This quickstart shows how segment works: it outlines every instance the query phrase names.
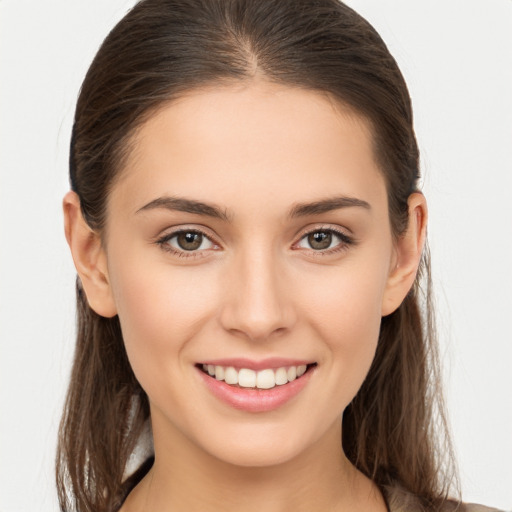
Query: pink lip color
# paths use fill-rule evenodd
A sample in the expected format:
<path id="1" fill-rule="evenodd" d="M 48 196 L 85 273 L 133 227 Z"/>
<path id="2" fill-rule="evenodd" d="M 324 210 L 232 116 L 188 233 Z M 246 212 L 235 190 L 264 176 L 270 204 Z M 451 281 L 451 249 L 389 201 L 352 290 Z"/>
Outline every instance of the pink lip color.
<path id="1" fill-rule="evenodd" d="M 306 365 L 310 364 L 314 361 L 308 361 L 295 359 L 279 358 L 269 358 L 259 361 L 255 361 L 243 358 L 231 358 L 227 359 L 220 359 L 201 361 L 199 365 L 205 364 L 208 365 L 228 367 L 233 367 L 237 369 L 245 368 L 257 371 L 265 369 L 277 369 L 283 367 Z"/>
<path id="2" fill-rule="evenodd" d="M 284 405 L 298 394 L 306 386 L 315 370 L 310 368 L 303 376 L 291 382 L 267 390 L 248 388 L 242 388 L 229 385 L 208 375 L 198 368 L 197 370 L 204 382 L 212 393 L 214 395 L 222 401 L 234 408 L 253 413 L 272 411 Z M 247 366 L 240 366 L 246 369 Z"/>

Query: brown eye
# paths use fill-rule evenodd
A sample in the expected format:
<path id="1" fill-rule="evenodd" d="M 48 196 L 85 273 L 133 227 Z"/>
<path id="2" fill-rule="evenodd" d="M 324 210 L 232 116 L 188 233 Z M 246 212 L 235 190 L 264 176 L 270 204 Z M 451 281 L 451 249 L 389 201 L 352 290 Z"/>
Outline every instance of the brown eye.
<path id="1" fill-rule="evenodd" d="M 182 232 L 177 235 L 176 240 L 179 247 L 180 248 L 187 251 L 191 251 L 196 250 L 200 248 L 203 241 L 203 236 L 201 233 L 193 232 Z"/>
<path id="2" fill-rule="evenodd" d="M 326 249 L 330 247 L 332 242 L 332 233 L 324 231 L 319 231 L 311 233 L 307 236 L 308 243 L 311 248 L 317 250 L 322 250 Z"/>
<path id="3" fill-rule="evenodd" d="M 215 247 L 215 244 L 206 235 L 199 231 L 190 230 L 176 231 L 172 234 L 164 236 L 158 243 L 163 247 L 178 253 L 182 253 L 183 254 L 187 252 L 191 253 L 211 249 Z"/>
<path id="4" fill-rule="evenodd" d="M 330 254 L 339 250 L 345 249 L 354 243 L 353 238 L 336 229 L 331 229 L 325 228 L 305 233 L 298 243 L 296 247 L 303 249 L 311 250 L 320 253 Z"/>

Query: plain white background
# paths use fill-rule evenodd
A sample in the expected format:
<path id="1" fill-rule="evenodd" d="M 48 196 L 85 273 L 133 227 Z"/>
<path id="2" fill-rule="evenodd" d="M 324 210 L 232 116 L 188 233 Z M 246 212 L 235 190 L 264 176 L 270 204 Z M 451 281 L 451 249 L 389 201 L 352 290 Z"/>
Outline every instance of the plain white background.
<path id="1" fill-rule="evenodd" d="M 415 108 L 416 129 L 422 153 L 423 189 L 429 201 L 431 215 L 429 233 L 434 266 L 441 344 L 448 402 L 465 500 L 512 509 L 512 338 L 510 323 L 512 312 L 512 0 L 352 0 L 348 3 L 371 21 L 384 38 L 399 63 L 409 85 Z M 80 83 L 97 48 L 111 27 L 131 6 L 134 0 L 0 0 L 0 337 L 0 512 L 57 511 L 53 479 L 53 463 L 57 429 L 74 345 L 74 269 L 63 237 L 61 199 L 67 189 L 67 157 L 71 120 Z"/>

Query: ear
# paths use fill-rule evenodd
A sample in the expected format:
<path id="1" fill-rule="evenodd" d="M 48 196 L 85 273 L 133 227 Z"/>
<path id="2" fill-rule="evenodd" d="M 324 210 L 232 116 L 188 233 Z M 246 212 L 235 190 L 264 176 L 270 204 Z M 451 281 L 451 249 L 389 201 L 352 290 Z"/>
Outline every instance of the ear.
<path id="1" fill-rule="evenodd" d="M 409 216 L 407 229 L 395 243 L 395 253 L 385 289 L 382 306 L 382 316 L 389 315 L 398 308 L 412 287 L 416 277 L 425 242 L 428 213 L 425 197 L 420 193 L 412 193 L 408 200 L 408 208 Z"/>
<path id="2" fill-rule="evenodd" d="M 66 238 L 72 254 L 73 259 L 90 307 L 98 314 L 105 317 L 114 317 L 117 313 L 108 276 L 106 253 L 102 245 L 100 235 L 89 227 L 82 216 L 79 197 L 75 192 L 71 191 L 64 196 L 63 205 Z"/>

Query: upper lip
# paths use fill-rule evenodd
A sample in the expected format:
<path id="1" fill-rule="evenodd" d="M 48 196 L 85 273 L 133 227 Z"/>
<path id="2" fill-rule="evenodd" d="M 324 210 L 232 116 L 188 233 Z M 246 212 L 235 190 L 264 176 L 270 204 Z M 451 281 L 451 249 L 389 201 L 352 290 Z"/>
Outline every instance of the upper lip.
<path id="1" fill-rule="evenodd" d="M 284 367 L 307 365 L 313 364 L 314 361 L 302 359 L 297 359 L 276 357 L 272 357 L 257 361 L 245 358 L 233 358 L 211 359 L 200 361 L 197 365 L 203 365 L 201 364 L 226 367 L 243 368 L 250 369 L 256 371 L 266 369 L 276 369 Z"/>

